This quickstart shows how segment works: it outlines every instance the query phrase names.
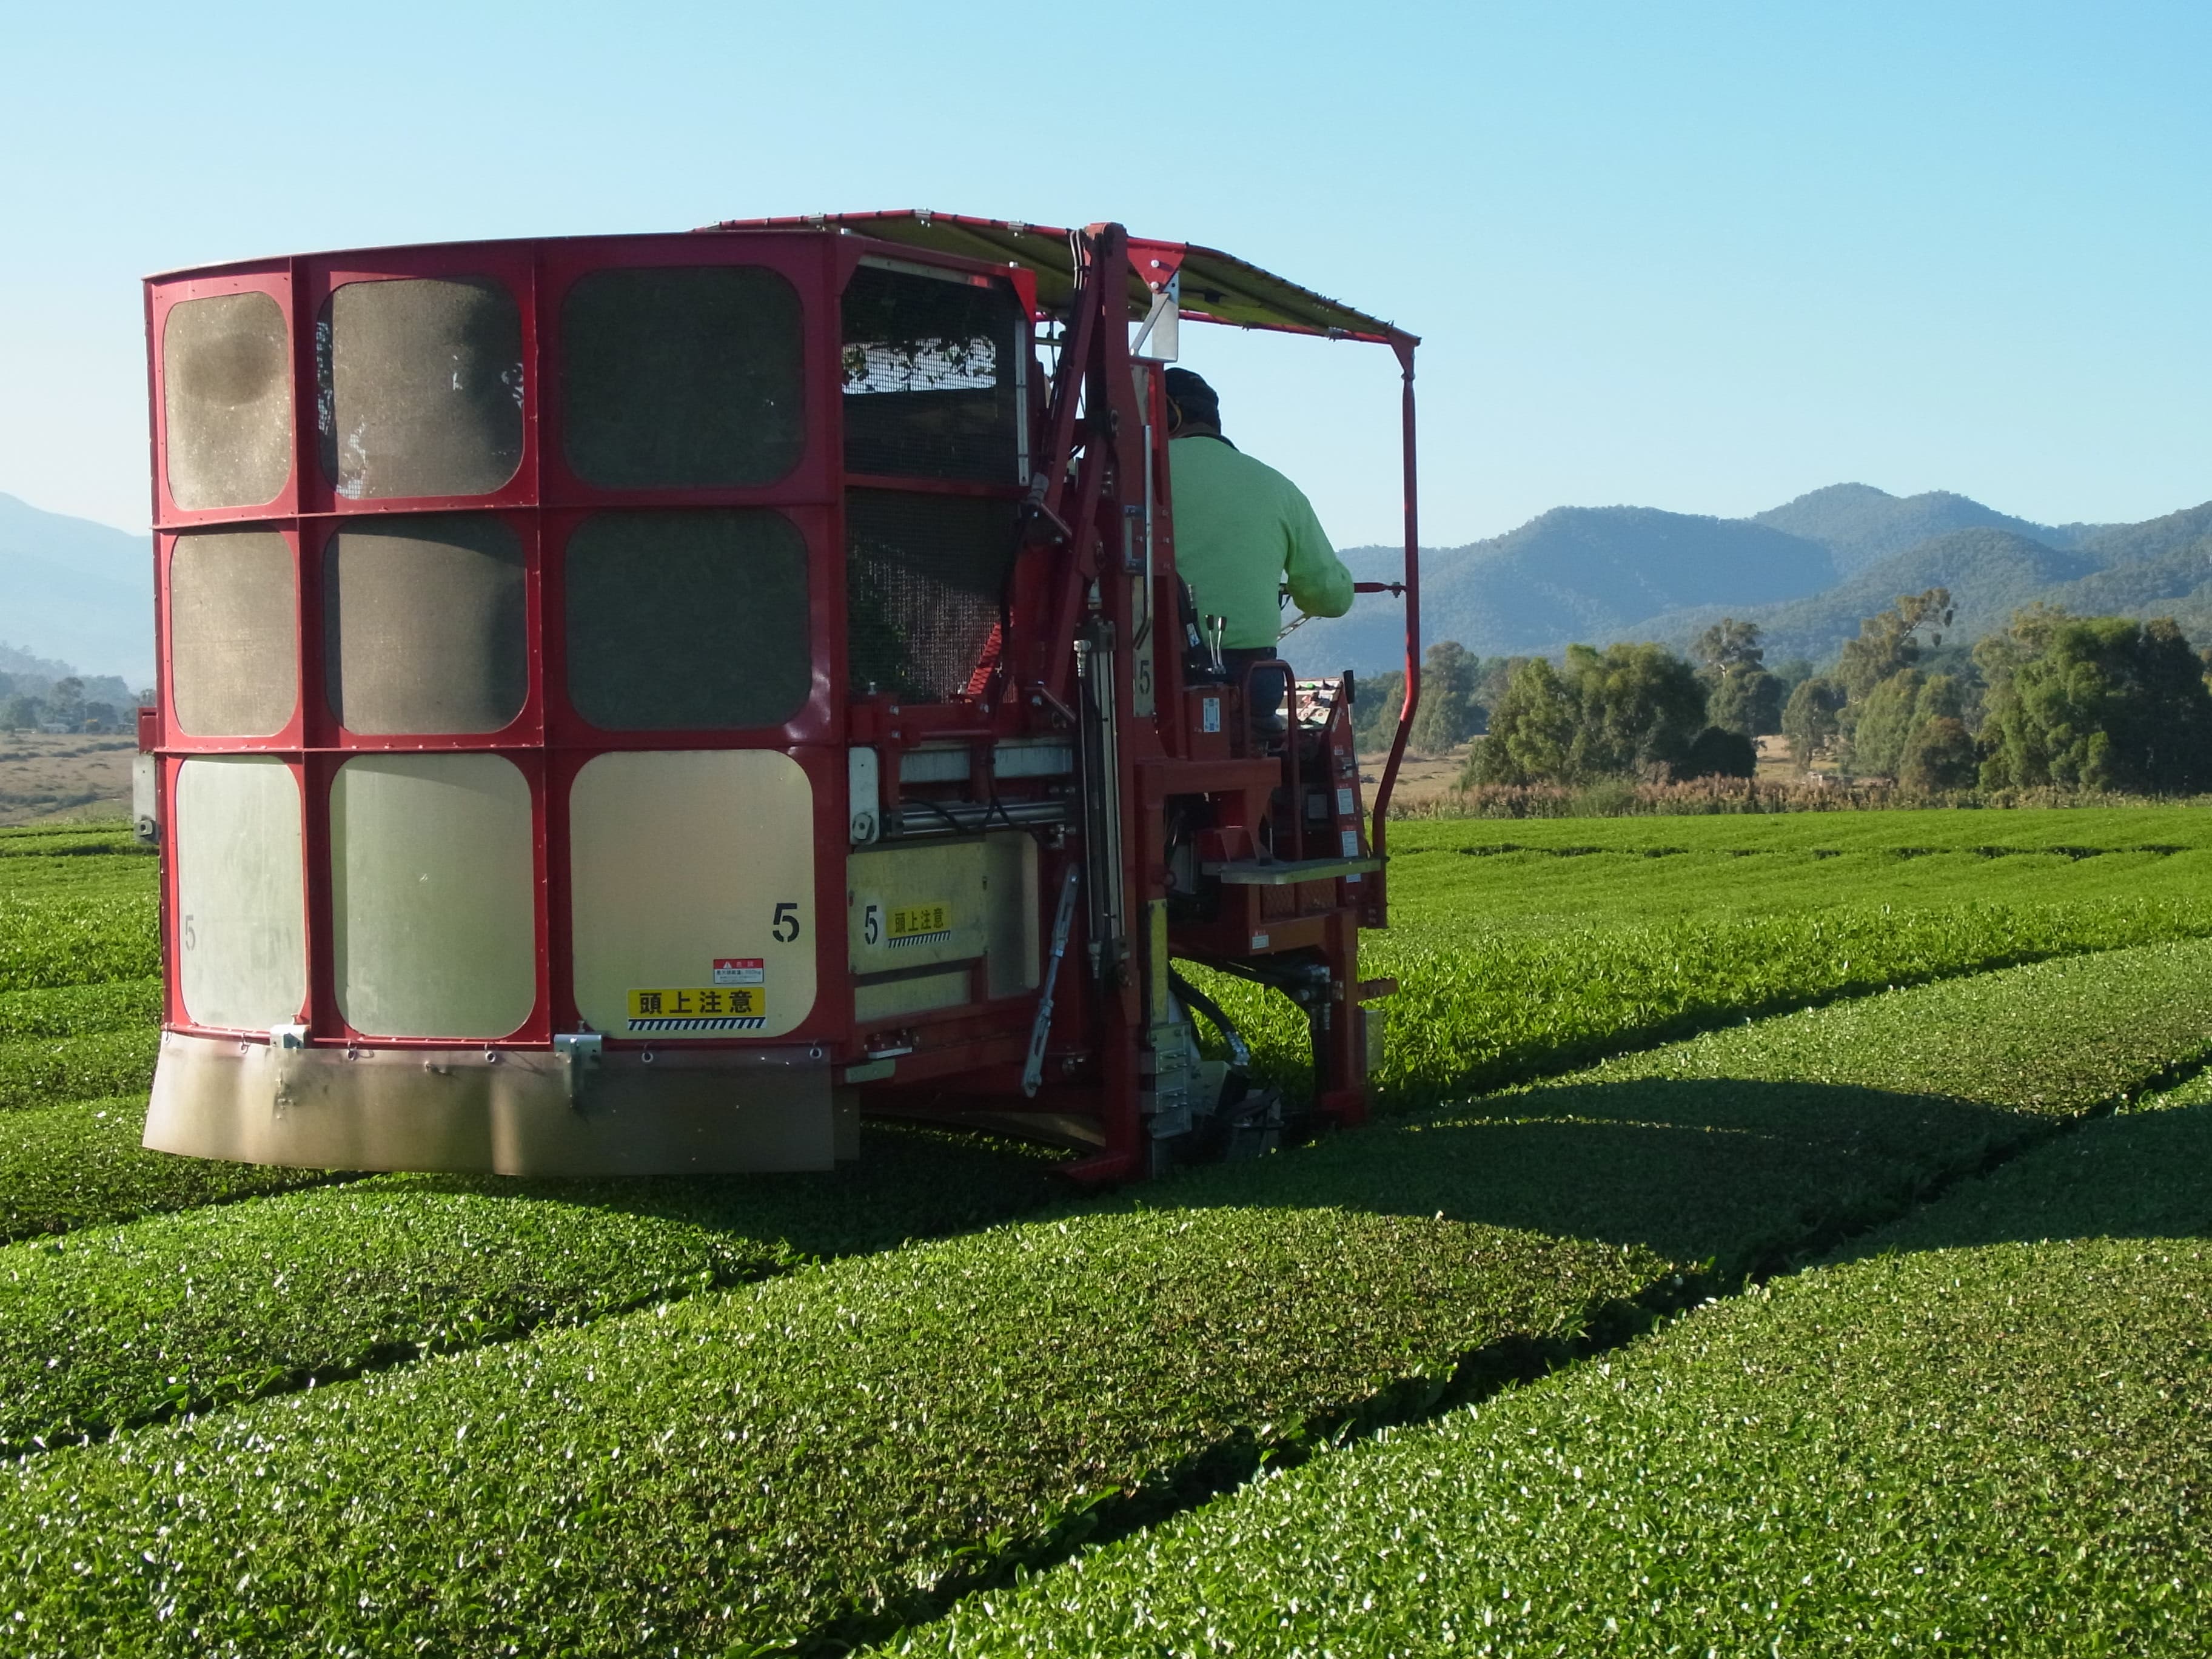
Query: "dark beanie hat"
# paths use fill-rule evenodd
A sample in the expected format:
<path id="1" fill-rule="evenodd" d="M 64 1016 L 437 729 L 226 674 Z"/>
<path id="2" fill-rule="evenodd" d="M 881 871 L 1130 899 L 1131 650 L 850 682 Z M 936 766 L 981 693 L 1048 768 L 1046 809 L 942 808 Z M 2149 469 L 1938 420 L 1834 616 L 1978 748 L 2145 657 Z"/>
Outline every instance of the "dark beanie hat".
<path id="1" fill-rule="evenodd" d="M 1164 373 L 1164 386 L 1168 398 L 1181 410 L 1184 422 L 1218 425 L 1219 422 L 1218 396 L 1203 378 L 1190 370 L 1172 367 Z"/>

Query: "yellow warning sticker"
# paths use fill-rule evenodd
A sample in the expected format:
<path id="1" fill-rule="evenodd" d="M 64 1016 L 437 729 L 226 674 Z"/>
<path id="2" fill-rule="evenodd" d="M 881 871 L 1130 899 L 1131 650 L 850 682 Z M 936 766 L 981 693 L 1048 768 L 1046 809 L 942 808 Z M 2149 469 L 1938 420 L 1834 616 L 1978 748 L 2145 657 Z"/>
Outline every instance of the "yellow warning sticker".
<path id="1" fill-rule="evenodd" d="M 940 902 L 892 907 L 889 914 L 888 941 L 892 949 L 948 938 L 953 928 L 952 912 L 949 903 Z"/>
<path id="2" fill-rule="evenodd" d="M 761 1029 L 765 1021 L 765 988 L 759 987 L 722 987 L 630 989 L 628 994 L 629 1032 L 635 1033 L 664 1032 L 739 1031 Z"/>

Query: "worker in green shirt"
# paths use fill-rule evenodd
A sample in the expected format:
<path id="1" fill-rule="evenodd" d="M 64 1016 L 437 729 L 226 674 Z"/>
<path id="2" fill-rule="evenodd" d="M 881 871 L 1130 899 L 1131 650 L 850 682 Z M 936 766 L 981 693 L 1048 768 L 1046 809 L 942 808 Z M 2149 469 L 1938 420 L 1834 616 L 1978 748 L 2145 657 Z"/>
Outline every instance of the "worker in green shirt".
<path id="1" fill-rule="evenodd" d="M 1281 627 L 1279 591 L 1286 580 L 1291 600 L 1307 615 L 1337 617 L 1349 610 L 1353 599 L 1353 578 L 1332 549 L 1305 495 L 1283 474 L 1241 452 L 1221 434 L 1218 394 L 1199 374 L 1171 368 L 1164 376 L 1170 415 L 1170 449 L 1176 567 L 1193 592 L 1199 614 L 1224 617 L 1224 657 L 1237 680 L 1255 662 L 1275 657 Z M 1280 670 L 1255 677 L 1253 722 L 1280 728 L 1268 715 L 1279 708 L 1289 688 Z"/>

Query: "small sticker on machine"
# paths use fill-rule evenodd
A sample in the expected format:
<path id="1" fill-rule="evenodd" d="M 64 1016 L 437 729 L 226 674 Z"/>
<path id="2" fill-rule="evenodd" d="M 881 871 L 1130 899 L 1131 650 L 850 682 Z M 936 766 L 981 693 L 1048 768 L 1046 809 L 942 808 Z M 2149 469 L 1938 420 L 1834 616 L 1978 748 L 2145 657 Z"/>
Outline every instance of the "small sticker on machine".
<path id="1" fill-rule="evenodd" d="M 628 994 L 628 1029 L 632 1033 L 732 1031 L 761 1030 L 765 1021 L 765 991 L 758 987 L 730 989 L 714 988 L 631 988 Z"/>
<path id="2" fill-rule="evenodd" d="M 1350 787 L 1340 787 L 1337 790 L 1337 814 L 1341 817 L 1350 817 L 1353 811 L 1353 792 Z"/>
<path id="3" fill-rule="evenodd" d="M 895 906 L 889 911 L 888 943 L 894 948 L 937 941 L 951 937 L 953 925 L 950 903 L 939 902 Z"/>
<path id="4" fill-rule="evenodd" d="M 1221 730 L 1221 700 L 1218 697 L 1201 698 L 1201 731 L 1206 733 L 1216 733 Z"/>
<path id="5" fill-rule="evenodd" d="M 734 986 L 764 986 L 764 958 L 717 958 L 713 961 L 712 981 L 718 987 Z"/>

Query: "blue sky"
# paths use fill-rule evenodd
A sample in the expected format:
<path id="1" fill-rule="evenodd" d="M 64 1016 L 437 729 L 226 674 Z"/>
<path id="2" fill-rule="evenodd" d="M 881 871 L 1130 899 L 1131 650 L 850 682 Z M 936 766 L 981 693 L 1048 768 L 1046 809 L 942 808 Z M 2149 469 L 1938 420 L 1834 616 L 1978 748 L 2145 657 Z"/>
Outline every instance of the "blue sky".
<path id="1" fill-rule="evenodd" d="M 1119 217 L 1139 233 L 1220 246 L 1421 332 L 1425 543 L 1448 545 L 1498 532 L 1553 505 L 1630 503 L 1738 515 L 1847 478 L 1904 493 L 1947 487 L 2039 520 L 2140 519 L 2211 497 L 2212 7 L 2198 4 L 1912 3 L 1071 6 L 959 4 L 441 4 L 36 7 L 15 0 L 0 25 L 0 491 L 133 529 L 147 521 L 142 274 L 231 257 L 416 240 L 688 227 L 728 216 L 912 205 L 1064 223 Z M 1184 359 L 1218 382 L 1231 434 L 1300 479 L 1341 544 L 1396 534 L 1395 374 L 1387 352 L 1188 328 Z"/>

